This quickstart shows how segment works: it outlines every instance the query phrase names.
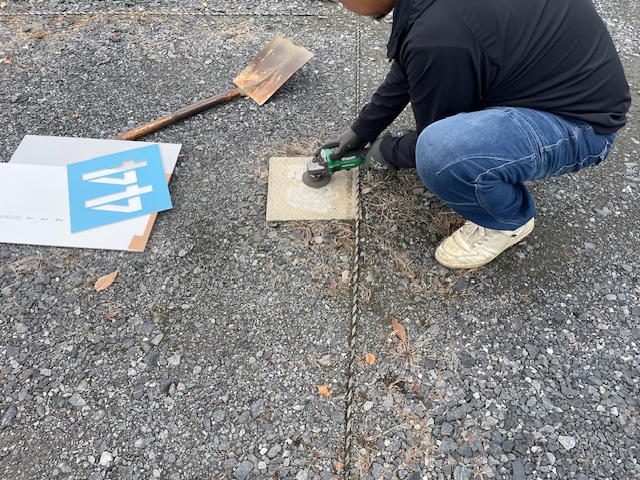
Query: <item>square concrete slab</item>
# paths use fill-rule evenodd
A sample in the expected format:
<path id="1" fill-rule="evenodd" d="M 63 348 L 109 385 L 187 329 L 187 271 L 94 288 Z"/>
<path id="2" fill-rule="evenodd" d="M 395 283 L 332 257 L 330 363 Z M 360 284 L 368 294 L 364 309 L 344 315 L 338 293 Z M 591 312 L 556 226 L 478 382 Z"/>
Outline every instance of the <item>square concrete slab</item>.
<path id="1" fill-rule="evenodd" d="M 356 219 L 357 169 L 333 173 L 330 183 L 319 188 L 310 188 L 302 182 L 302 176 L 311 157 L 272 157 L 269 161 L 269 176 L 266 221 L 318 220 L 333 220 Z"/>

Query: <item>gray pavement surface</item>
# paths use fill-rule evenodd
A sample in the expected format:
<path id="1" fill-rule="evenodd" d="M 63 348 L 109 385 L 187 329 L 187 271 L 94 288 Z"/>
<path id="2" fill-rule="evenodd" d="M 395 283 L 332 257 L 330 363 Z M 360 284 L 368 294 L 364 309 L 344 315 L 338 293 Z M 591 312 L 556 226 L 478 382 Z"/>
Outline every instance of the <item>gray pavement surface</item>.
<path id="1" fill-rule="evenodd" d="M 608 161 L 588 171 L 532 185 L 539 209 L 535 233 L 487 267 L 465 273 L 445 270 L 432 259 L 435 246 L 460 223 L 408 170 L 394 177 L 361 173 L 362 222 L 266 223 L 267 158 L 277 155 L 307 155 L 318 142 L 346 128 L 386 73 L 385 42 L 391 23 L 356 19 L 330 2 L 202 1 L 54 1 L 0 1 L 0 161 L 7 161 L 25 134 L 106 138 L 232 86 L 231 79 L 274 34 L 280 31 L 316 54 L 263 108 L 246 99 L 222 105 L 143 139 L 184 144 L 170 187 L 174 208 L 159 215 L 145 254 L 8 245 L 0 245 L 0 479 L 64 478 L 75 479 L 333 478 L 347 470 L 351 478 L 418 479 L 640 479 L 639 425 L 640 365 L 639 158 L 640 6 L 624 0 L 598 0 L 597 4 L 620 51 L 634 97 L 628 126 L 621 132 Z M 109 289 L 96 293 L 93 282 L 118 268 L 121 274 Z M 358 290 L 352 290 L 356 239 L 360 249 Z M 357 329 L 350 340 L 352 306 L 357 299 Z M 407 330 L 406 342 L 393 333 L 393 319 Z M 396 123 L 412 126 L 409 110 Z M 331 386 L 332 395 L 320 395 L 317 385 Z"/>

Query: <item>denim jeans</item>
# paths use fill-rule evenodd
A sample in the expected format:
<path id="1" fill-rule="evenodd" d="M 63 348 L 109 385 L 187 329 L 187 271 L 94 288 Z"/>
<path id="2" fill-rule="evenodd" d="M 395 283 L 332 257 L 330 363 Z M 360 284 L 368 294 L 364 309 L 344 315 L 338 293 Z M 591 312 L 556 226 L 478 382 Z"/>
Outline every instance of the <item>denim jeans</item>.
<path id="1" fill-rule="evenodd" d="M 531 109 L 507 107 L 496 107 L 475 112 L 458 114 L 433 123 L 421 132 L 416 145 L 416 168 L 426 187 L 441 198 L 450 208 L 465 218 L 483 227 L 504 230 L 513 230 L 525 224 L 536 214 L 534 201 L 524 182 L 574 172 L 605 160 L 616 134 L 599 135 L 585 122 Z"/>

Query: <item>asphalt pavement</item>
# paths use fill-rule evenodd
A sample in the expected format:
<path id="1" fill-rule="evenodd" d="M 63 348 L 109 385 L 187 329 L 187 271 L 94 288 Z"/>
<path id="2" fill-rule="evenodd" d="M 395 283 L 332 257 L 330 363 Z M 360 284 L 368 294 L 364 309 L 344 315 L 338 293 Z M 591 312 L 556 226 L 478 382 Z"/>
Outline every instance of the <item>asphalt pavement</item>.
<path id="1" fill-rule="evenodd" d="M 348 127 L 386 73 L 385 46 L 391 23 L 357 18 L 329 1 L 90 1 L 0 1 L 0 161 L 7 162 L 25 134 L 107 138 L 233 86 L 232 79 L 276 33 L 284 34 L 316 54 L 262 108 L 245 98 L 215 108 L 143 138 L 184 145 L 169 186 L 174 209 L 159 214 L 145 253 L 136 253 L 0 244 L 0 479 L 119 479 L 316 478 L 431 479 L 640 479 L 639 417 L 640 375 L 640 219 L 640 116 L 640 5 L 622 0 L 596 1 L 622 57 L 634 97 L 628 124 L 621 132 L 607 161 L 590 170 L 530 185 L 539 209 L 533 234 L 486 267 L 466 272 L 444 270 L 433 259 L 435 246 L 461 222 L 422 186 L 415 172 L 360 174 L 360 221 L 269 223 L 265 221 L 269 157 L 310 155 L 315 145 Z M 119 269 L 115 283 L 102 292 L 93 287 L 98 278 Z M 407 109 L 393 126 L 412 127 L 412 117 Z"/>

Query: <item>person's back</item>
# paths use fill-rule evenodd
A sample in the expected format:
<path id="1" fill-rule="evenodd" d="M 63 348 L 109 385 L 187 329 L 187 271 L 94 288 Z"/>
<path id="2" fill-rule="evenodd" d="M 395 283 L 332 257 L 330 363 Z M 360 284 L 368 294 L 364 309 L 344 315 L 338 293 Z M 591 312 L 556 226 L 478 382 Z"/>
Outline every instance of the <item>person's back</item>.
<path id="1" fill-rule="evenodd" d="M 466 0 L 449 0 L 498 67 L 494 84 L 489 87 L 482 101 L 483 106 L 502 105 L 526 107 L 581 119 L 592 125 L 598 133 L 613 133 L 625 124 L 630 98 L 624 71 L 608 31 L 589 0 L 484 0 L 480 3 Z"/>
<path id="2" fill-rule="evenodd" d="M 410 11 L 400 12 L 408 17 L 400 47 L 403 57 L 412 49 L 424 52 L 451 47 L 467 49 L 469 61 L 474 64 L 474 78 L 452 78 L 459 89 L 475 90 L 473 104 L 461 111 L 477 110 L 493 106 L 515 106 L 547 111 L 558 115 L 574 117 L 591 124 L 598 133 L 613 133 L 625 124 L 630 98 L 622 66 L 608 31 L 589 0 L 485 0 L 481 1 L 457 0 L 440 0 L 421 2 L 414 0 Z M 405 64 L 407 71 L 419 69 L 420 53 L 413 55 L 413 65 Z M 465 71 L 461 64 L 460 71 Z"/>

